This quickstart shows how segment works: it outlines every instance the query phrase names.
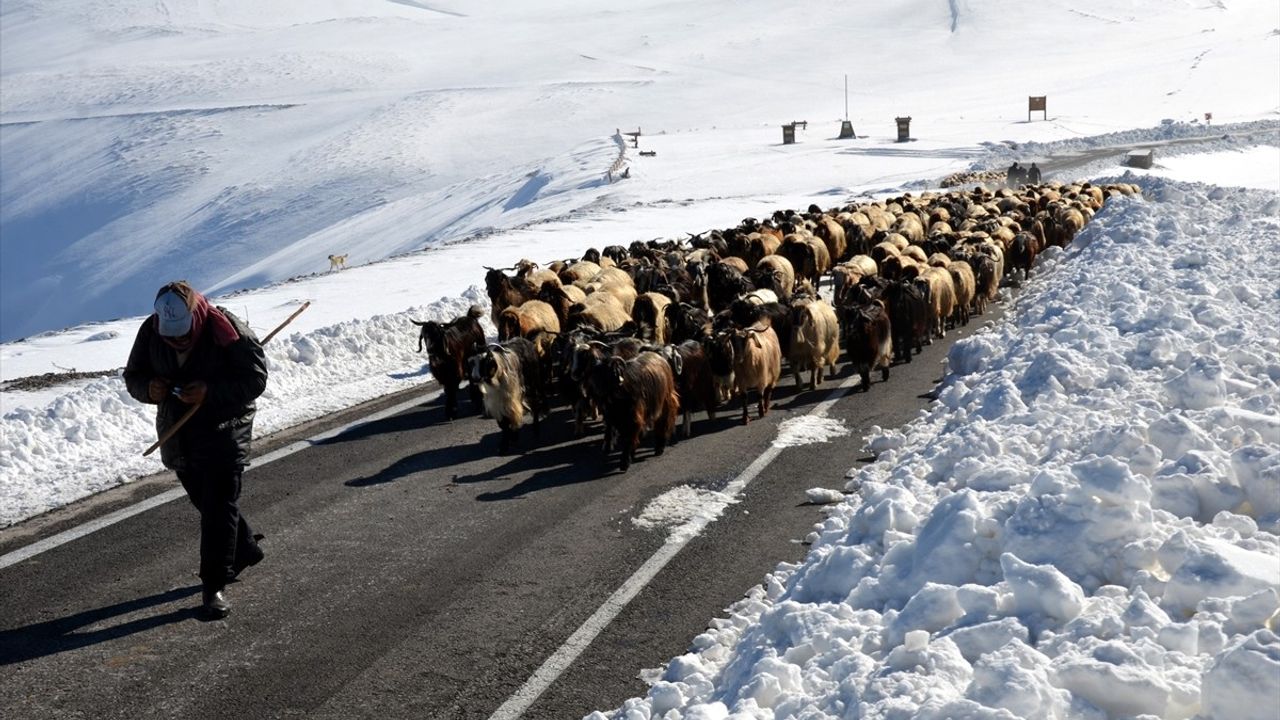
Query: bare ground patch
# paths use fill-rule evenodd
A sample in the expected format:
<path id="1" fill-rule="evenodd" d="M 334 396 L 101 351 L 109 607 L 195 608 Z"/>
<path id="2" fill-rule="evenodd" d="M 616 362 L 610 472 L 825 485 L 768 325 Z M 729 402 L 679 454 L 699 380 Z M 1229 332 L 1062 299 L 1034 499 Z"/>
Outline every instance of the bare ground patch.
<path id="1" fill-rule="evenodd" d="M 71 381 L 85 379 L 93 379 L 118 375 L 122 372 L 122 368 L 88 372 L 69 371 L 48 373 L 17 378 L 0 383 L 0 391 L 33 391 L 51 388 Z"/>

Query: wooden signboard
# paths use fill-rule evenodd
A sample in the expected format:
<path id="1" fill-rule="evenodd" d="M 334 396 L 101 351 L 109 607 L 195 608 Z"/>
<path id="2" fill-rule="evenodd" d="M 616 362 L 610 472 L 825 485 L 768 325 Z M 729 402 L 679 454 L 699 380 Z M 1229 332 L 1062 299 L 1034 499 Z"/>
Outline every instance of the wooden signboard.
<path id="1" fill-rule="evenodd" d="M 1031 113 L 1035 111 L 1039 111 L 1043 113 L 1043 119 L 1047 120 L 1047 96 L 1029 96 L 1028 113 L 1028 122 L 1031 122 Z"/>

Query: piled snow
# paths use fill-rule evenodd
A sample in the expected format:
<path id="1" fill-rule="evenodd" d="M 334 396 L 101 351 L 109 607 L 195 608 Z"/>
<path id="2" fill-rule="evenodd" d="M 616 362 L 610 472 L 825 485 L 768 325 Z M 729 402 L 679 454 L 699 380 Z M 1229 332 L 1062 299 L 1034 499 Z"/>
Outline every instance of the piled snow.
<path id="1" fill-rule="evenodd" d="M 732 496 L 717 491 L 682 485 L 668 490 L 649 502 L 639 516 L 631 520 L 635 526 L 645 529 L 666 528 L 672 538 L 686 539 L 694 534 L 692 526 L 696 523 L 699 528 L 719 517 L 727 506 L 737 501 Z"/>
<path id="2" fill-rule="evenodd" d="M 1150 199 L 1113 199 L 1066 251 L 1049 252 L 1009 314 L 991 330 L 955 344 L 937 404 L 899 433 L 868 439 L 881 452 L 876 462 L 850 473 L 854 498 L 829 512 L 808 558 L 799 566 L 782 566 L 667 666 L 646 696 L 590 718 L 1014 718 L 1274 718 L 1280 678 L 1280 431 L 1280 264 L 1280 220 L 1274 193 L 1147 179 L 1142 182 Z"/>
<path id="3" fill-rule="evenodd" d="M 779 424 L 777 435 L 773 441 L 773 446 L 783 448 L 826 442 L 832 439 L 849 435 L 849 430 L 842 420 L 822 417 L 818 414 L 807 414 L 785 420 Z"/>
<path id="4" fill-rule="evenodd" d="M 809 503 L 816 504 L 828 504 L 840 502 L 844 499 L 844 495 L 839 491 L 828 488 L 817 487 L 806 490 L 806 499 Z"/>

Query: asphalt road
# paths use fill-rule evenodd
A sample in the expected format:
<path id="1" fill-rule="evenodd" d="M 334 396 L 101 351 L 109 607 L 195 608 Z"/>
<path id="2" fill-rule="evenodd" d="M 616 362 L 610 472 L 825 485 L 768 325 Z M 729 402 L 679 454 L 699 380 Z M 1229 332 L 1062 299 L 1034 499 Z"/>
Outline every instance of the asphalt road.
<path id="1" fill-rule="evenodd" d="M 171 502 L 0 570 L 0 707 L 5 718 L 488 718 L 667 540 L 666 531 L 641 529 L 631 522 L 655 496 L 681 485 L 721 490 L 771 445 L 779 422 L 810 411 L 848 377 L 844 364 L 840 375 L 817 390 L 797 393 L 785 376 L 770 415 L 743 428 L 733 412 L 694 422 L 694 435 L 655 458 L 648 446 L 625 476 L 600 458 L 599 433 L 575 440 L 563 407 L 546 422 L 537 441 L 525 426 L 521 454 L 497 456 L 497 424 L 472 415 L 446 423 L 438 400 L 418 406 L 247 472 L 241 507 L 264 539 L 267 558 L 227 591 L 234 610 L 226 621 L 200 622 L 196 512 L 183 500 Z M 679 551 L 525 711 L 527 718 L 576 718 L 646 692 L 638 674 L 686 651 L 692 639 L 779 563 L 800 561 L 808 550 L 800 541 L 822 517 L 821 508 L 806 503 L 805 490 L 814 487 L 842 488 L 846 471 L 860 462 L 861 439 L 871 425 L 900 426 L 925 406 L 951 342 L 980 328 L 980 317 L 862 393 L 848 392 L 826 412 L 849 427 L 850 437 L 782 450 L 721 516 Z M 172 486 L 173 480 L 160 476 L 0 534 L 0 553 Z"/>

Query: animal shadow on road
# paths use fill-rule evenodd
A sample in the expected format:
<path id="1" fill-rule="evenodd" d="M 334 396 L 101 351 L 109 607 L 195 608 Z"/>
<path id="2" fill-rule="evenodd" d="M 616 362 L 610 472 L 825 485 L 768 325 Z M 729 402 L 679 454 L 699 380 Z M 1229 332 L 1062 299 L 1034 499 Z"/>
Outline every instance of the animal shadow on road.
<path id="1" fill-rule="evenodd" d="M 382 470 L 372 475 L 346 480 L 344 485 L 351 487 L 366 487 L 389 483 L 414 474 L 439 468 L 452 467 L 469 463 L 492 456 L 491 452 L 477 443 L 468 443 L 434 448 L 400 458 Z"/>
<path id="2" fill-rule="evenodd" d="M 199 618 L 198 608 L 190 607 L 173 610 L 162 614 L 137 618 L 121 624 L 85 632 L 74 632 L 79 628 L 104 622 L 112 618 L 180 600 L 200 592 L 202 586 L 192 585 L 100 608 L 84 611 L 73 615 L 0 632 L 0 667 L 110 641 L 170 624 Z"/>
<path id="3" fill-rule="evenodd" d="M 792 374 L 784 374 L 774 394 L 774 403 L 789 410 L 815 405 L 830 398 L 833 393 L 839 390 L 839 385 L 854 374 L 852 366 L 842 361 L 838 371 L 826 374 L 822 384 L 811 390 L 808 385 L 809 371 L 802 372 L 802 382 L 800 386 L 796 385 Z M 843 390 L 842 395 L 847 395 L 859 389 L 857 386 Z M 755 408 L 753 403 L 752 411 L 754 419 Z M 873 381 L 878 380 L 878 373 Z M 755 395 L 751 395 L 754 403 Z"/>
<path id="4" fill-rule="evenodd" d="M 448 444 L 404 456 L 382 470 L 372 475 L 347 480 L 344 484 L 350 487 L 367 487 L 388 483 L 416 474 L 438 469 L 447 469 L 457 483 L 481 482 L 523 472 L 540 469 L 558 461 L 547 454 L 560 448 L 563 443 L 572 440 L 570 423 L 564 421 L 569 417 L 568 412 L 560 412 L 543 419 L 541 435 L 535 435 L 531 426 L 527 424 L 520 430 L 518 443 L 512 455 L 502 456 L 497 453 L 499 431 L 493 421 L 476 418 L 457 422 L 480 422 L 492 430 L 478 441 Z M 436 408 L 427 412 L 428 418 L 424 424 L 423 413 L 413 413 L 413 421 L 403 427 L 407 430 L 416 431 L 433 426 L 432 417 L 444 423 L 443 408 Z M 464 473 L 476 471 L 466 466 L 487 461 L 502 460 L 511 458 L 500 466 L 470 475 Z M 400 428 L 375 427 L 379 423 L 372 423 L 367 429 L 369 435 L 395 430 Z M 576 459 L 570 450 L 567 462 L 572 463 Z"/>
<path id="5" fill-rule="evenodd" d="M 446 418 L 442 400 L 416 406 L 413 410 L 366 423 L 350 429 L 336 436 L 319 441 L 316 445 L 331 445 L 363 439 L 382 434 L 400 432 L 413 432 L 438 425 L 447 425 L 451 422 Z M 468 411 L 466 403 L 462 403 L 462 415 L 457 422 L 466 422 L 473 414 Z M 473 417 L 480 417 L 477 410 Z"/>
<path id="6" fill-rule="evenodd" d="M 477 446 L 485 456 L 506 461 L 473 474 L 458 474 L 452 481 L 458 484 L 470 484 L 509 478 L 524 478 L 505 491 L 481 493 L 476 498 L 483 501 L 511 499 L 539 490 L 593 480 L 607 474 L 600 450 L 601 435 L 589 428 L 587 435 L 581 438 L 574 438 L 571 412 L 561 407 L 543 419 L 540 435 L 535 435 L 529 425 L 522 428 L 519 437 L 519 444 L 512 455 L 502 456 L 496 454 L 497 433 L 486 436 Z"/>
<path id="7" fill-rule="evenodd" d="M 580 442 L 559 445 L 525 453 L 500 466 L 476 475 L 456 478 L 457 483 L 473 483 L 532 473 L 506 490 L 481 493 L 475 499 L 482 501 L 489 501 L 515 499 L 536 491 L 596 480 L 609 473 L 599 457 L 600 438 L 592 437 Z M 595 456 L 583 462 L 583 453 Z"/>

